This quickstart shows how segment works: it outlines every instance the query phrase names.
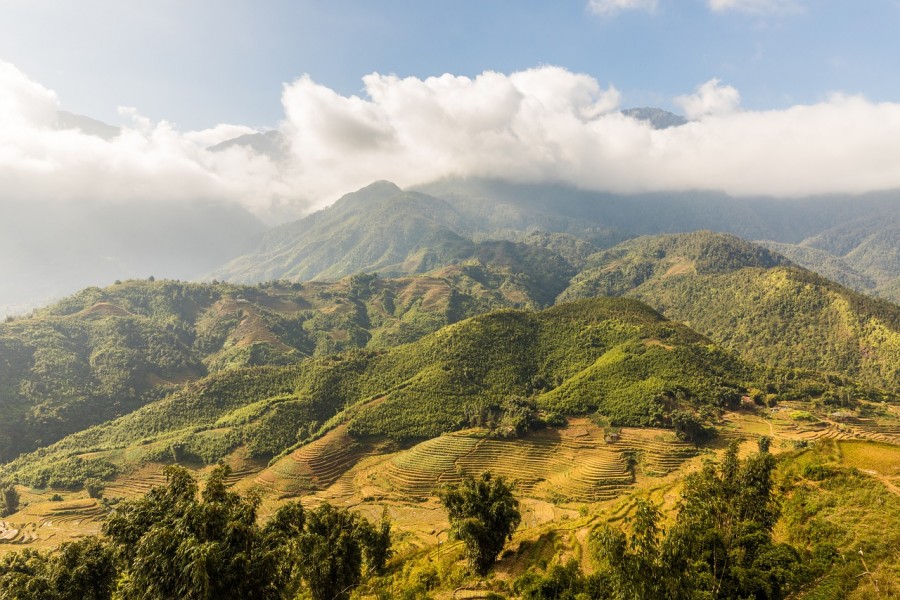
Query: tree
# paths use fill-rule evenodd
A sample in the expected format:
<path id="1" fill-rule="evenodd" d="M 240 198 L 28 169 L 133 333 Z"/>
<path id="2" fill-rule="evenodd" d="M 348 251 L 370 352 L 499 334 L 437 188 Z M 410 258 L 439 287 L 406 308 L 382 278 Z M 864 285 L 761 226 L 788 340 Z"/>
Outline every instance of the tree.
<path id="1" fill-rule="evenodd" d="M 91 536 L 78 541 L 65 543 L 54 553 L 43 553 L 28 549 L 21 552 L 6 554 L 0 562 L 0 597 L 21 600 L 109 600 L 112 596 L 117 576 L 117 570 L 113 551 L 97 537 Z"/>
<path id="2" fill-rule="evenodd" d="M 188 600 L 215 598 L 224 600 L 250 598 L 265 600 L 283 598 L 282 590 L 290 587 L 290 582 L 284 580 L 294 572 L 280 563 L 285 557 L 282 546 L 287 538 L 267 534 L 256 522 L 259 499 L 254 496 L 243 498 L 227 489 L 225 481 L 230 469 L 222 465 L 213 470 L 199 500 L 197 483 L 186 469 L 176 466 L 166 468 L 168 486 L 155 488 L 139 501 L 122 502 L 104 526 L 104 531 L 115 547 L 123 563 L 123 575 L 119 590 L 123 600 L 151 600 L 177 598 Z"/>
<path id="3" fill-rule="evenodd" d="M 102 498 L 105 487 L 104 483 L 98 478 L 89 478 L 85 480 L 84 486 L 90 498 L 98 499 Z"/>
<path id="4" fill-rule="evenodd" d="M 447 510 L 451 526 L 451 536 L 464 542 L 469 562 L 478 574 L 485 575 L 521 521 L 518 502 L 513 495 L 513 486 L 507 483 L 503 477 L 494 478 L 490 472 L 485 472 L 477 479 L 466 475 L 458 485 L 445 488 L 438 493 L 442 503 Z"/>
<path id="5" fill-rule="evenodd" d="M 582 573 L 578 562 L 574 557 L 564 564 L 556 564 L 549 568 L 546 573 L 542 575 L 532 569 L 515 581 L 513 589 L 523 600 L 591 600 L 595 598 L 606 598 L 604 591 L 606 587 L 600 575 L 586 576 Z"/>
<path id="6" fill-rule="evenodd" d="M 314 600 L 334 600 L 349 597 L 351 592 L 362 581 L 364 564 L 368 573 L 380 572 L 390 554 L 390 527 L 386 519 L 382 519 L 381 527 L 376 528 L 365 519 L 345 509 L 339 509 L 325 503 L 306 515 L 305 525 L 296 547 L 300 557 L 299 571 L 306 583 Z"/>
<path id="7" fill-rule="evenodd" d="M 638 500 L 630 536 L 606 526 L 594 533 L 593 551 L 609 575 L 613 597 L 621 600 L 752 598 L 762 600 L 780 600 L 803 583 L 807 572 L 797 550 L 788 545 L 773 543 L 772 531 L 780 513 L 772 477 L 776 461 L 768 452 L 768 438 L 763 438 L 759 444 L 759 452 L 742 461 L 738 457 L 738 443 L 732 443 L 719 466 L 709 461 L 699 472 L 689 475 L 685 481 L 682 504 L 673 527 L 667 532 L 660 528 L 660 512 L 646 501 Z"/>
<path id="8" fill-rule="evenodd" d="M 53 598 L 60 600 L 105 600 L 112 597 L 118 573 L 114 552 L 108 545 L 95 536 L 90 536 L 78 541 L 62 544 L 49 562 L 48 577 L 50 587 L 56 594 Z"/>
<path id="9" fill-rule="evenodd" d="M 21 600 L 109 600 L 115 590 L 117 600 L 211 600 L 292 600 L 298 596 L 305 581 L 314 600 L 346 598 L 366 574 L 380 572 L 391 554 L 390 525 L 385 515 L 377 527 L 355 513 L 325 504 L 307 514 L 298 501 L 284 504 L 263 528 L 257 522 L 258 496 L 242 497 L 227 488 L 228 467 L 220 466 L 211 471 L 202 494 L 191 473 L 179 465 L 166 468 L 167 485 L 153 488 L 143 499 L 121 502 L 102 528 L 108 541 L 95 537 L 61 545 L 58 551 L 45 554 L 31 550 L 8 554 L 0 560 L 0 597 Z"/>
<path id="10" fill-rule="evenodd" d="M 690 575 L 683 570 L 683 564 L 679 555 L 673 552 L 664 531 L 659 525 L 661 515 L 658 509 L 647 500 L 637 499 L 635 515 L 630 520 L 632 535 L 628 536 L 622 531 L 604 526 L 595 531 L 592 537 L 592 547 L 595 557 L 609 575 L 609 585 L 612 598 L 624 600 L 653 600 L 657 599 L 676 600 L 694 598 L 691 591 Z"/>
<path id="11" fill-rule="evenodd" d="M 2 494 L 2 508 L 0 508 L 0 516 L 6 517 L 18 511 L 20 502 L 20 496 L 18 491 L 14 485 L 10 483 L 0 484 L 0 494 Z"/>

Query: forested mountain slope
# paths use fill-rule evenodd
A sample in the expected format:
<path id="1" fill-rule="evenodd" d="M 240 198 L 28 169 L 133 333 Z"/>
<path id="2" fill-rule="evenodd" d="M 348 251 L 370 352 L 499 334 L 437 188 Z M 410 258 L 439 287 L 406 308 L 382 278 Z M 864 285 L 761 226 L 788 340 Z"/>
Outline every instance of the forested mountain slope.
<path id="1" fill-rule="evenodd" d="M 502 307 L 547 307 L 577 270 L 557 254 L 533 245 L 501 241 L 474 245 L 472 257 L 460 264 L 440 269 L 424 276 L 389 279 L 360 274 L 334 283 L 305 283 L 274 282 L 253 286 L 132 280 L 105 288 L 89 288 L 35 313 L 0 324 L 0 398 L 7 409 L 0 425 L 0 461 L 54 441 L 66 434 L 129 412 L 182 383 L 225 369 L 261 365 L 290 365 L 311 356 L 325 355 L 353 348 L 384 348 L 415 340 L 450 323 Z"/>
<path id="2" fill-rule="evenodd" d="M 478 254 L 477 242 L 495 238 L 522 241 L 537 231 L 569 235 L 600 248 L 607 248 L 636 236 L 708 230 L 824 250 L 840 258 L 855 271 L 842 281 L 859 285 L 862 292 L 889 285 L 898 275 L 897 220 L 900 213 L 900 194 L 883 193 L 854 197 L 822 197 L 798 199 L 736 198 L 710 192 L 622 195 L 584 191 L 560 185 L 517 184 L 496 180 L 450 178 L 404 191 L 390 182 L 378 182 L 345 196 L 326 209 L 267 232 L 253 251 L 212 272 L 211 277 L 246 283 L 275 279 L 304 280 L 335 280 L 354 273 L 377 271 L 386 276 L 419 273 L 467 260 Z M 870 288 L 856 273 L 872 281 Z"/>
<path id="3" fill-rule="evenodd" d="M 754 363 L 782 367 L 802 367 L 859 379 L 884 389 L 899 389 L 898 307 L 862 296 L 793 266 L 784 257 L 733 237 L 706 232 L 635 239 L 604 251 L 571 236 L 535 232 L 518 237 L 524 242 L 488 241 L 470 245 L 470 257 L 420 276 L 393 278 L 359 274 L 337 282 L 273 282 L 257 286 L 130 281 L 103 289 L 90 288 L 32 315 L 0 325 L 0 391 L 10 410 L 0 427 L 3 459 L 54 441 L 63 435 L 133 410 L 185 381 L 231 368 L 292 364 L 304 359 L 354 348 L 388 348 L 417 339 L 448 324 L 500 308 L 543 308 L 557 302 L 586 297 L 632 295 L 643 299 L 672 319 L 683 321 Z"/>
<path id="4" fill-rule="evenodd" d="M 798 244 L 780 244 L 776 242 L 762 242 L 760 243 L 787 256 L 796 263 L 853 289 L 886 298 L 896 303 L 900 302 L 898 291 L 900 287 L 900 207 L 890 213 L 876 215 L 841 224 L 804 240 Z"/>
<path id="5" fill-rule="evenodd" d="M 682 321 L 754 363 L 814 369 L 859 378 L 871 384 L 894 390 L 900 389 L 900 307 L 889 302 L 863 296 L 808 271 L 791 266 L 783 257 L 733 237 L 701 232 L 691 234 L 637 238 L 591 256 L 587 268 L 574 278 L 570 287 L 558 297 L 560 301 L 599 295 L 628 295 L 642 299 L 672 319 Z"/>
<path id="6" fill-rule="evenodd" d="M 567 414 L 601 411 L 614 425 L 672 426 L 672 411 L 714 410 L 735 405 L 754 375 L 751 368 L 686 327 L 666 319 L 642 303 L 628 299 L 592 299 L 554 307 L 541 312 L 502 310 L 464 320 L 409 344 L 382 351 L 357 351 L 306 360 L 291 366 L 230 369 L 184 385 L 166 397 L 128 415 L 91 428 L 11 463 L 8 472 L 15 472 L 21 481 L 37 486 L 74 476 L 82 466 L 81 477 L 96 469 L 170 458 L 174 455 L 211 464 L 240 446 L 247 446 L 252 455 L 273 456 L 340 423 L 347 423 L 351 434 L 360 438 L 385 437 L 399 441 L 431 438 L 462 427 L 521 414 L 527 397 L 536 409 Z M 102 462 L 73 466 L 67 457 L 87 453 Z"/>

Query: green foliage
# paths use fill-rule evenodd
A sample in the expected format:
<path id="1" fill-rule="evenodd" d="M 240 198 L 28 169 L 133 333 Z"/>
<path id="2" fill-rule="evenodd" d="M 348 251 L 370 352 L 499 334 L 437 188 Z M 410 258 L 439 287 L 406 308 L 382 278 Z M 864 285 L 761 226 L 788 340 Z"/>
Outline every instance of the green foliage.
<path id="1" fill-rule="evenodd" d="M 492 407 L 499 407 L 512 396 L 534 395 L 537 408 L 569 414 L 583 413 L 599 407 L 621 425 L 667 424 L 666 412 L 681 402 L 675 398 L 679 389 L 689 405 L 727 406 L 740 398 L 740 380 L 750 372 L 730 355 L 706 345 L 707 341 L 684 327 L 671 323 L 640 303 L 621 300 L 596 299 L 555 307 L 537 314 L 518 311 L 502 311 L 469 320 L 436 333 L 413 346 L 393 350 L 380 361 L 383 370 L 392 370 L 401 365 L 422 365 L 418 373 L 376 405 L 362 409 L 349 426 L 354 435 L 387 435 L 398 438 L 428 438 L 472 422 L 473 415 L 486 415 Z"/>
<path id="2" fill-rule="evenodd" d="M 296 548 L 299 559 L 298 569 L 309 590 L 313 600 L 330 600 L 348 598 L 364 576 L 363 567 L 366 573 L 380 573 L 390 555 L 390 524 L 384 519 L 379 527 L 375 527 L 366 520 L 345 509 L 339 509 L 326 503 L 307 513 L 304 528 L 297 541 Z"/>
<path id="3" fill-rule="evenodd" d="M 250 427 L 246 428 L 244 436 L 249 455 L 253 457 L 271 457 L 294 445 L 304 437 L 303 427 L 313 421 L 315 416 L 309 403 L 297 401 L 289 401 L 276 404 Z"/>
<path id="4" fill-rule="evenodd" d="M 593 548 L 597 558 L 609 574 L 611 598 L 620 599 L 650 600 L 660 598 L 675 600 L 695 597 L 693 587 L 683 569 L 684 565 L 674 561 L 675 557 L 664 544 L 664 533 L 659 527 L 660 515 L 658 509 L 647 501 L 638 500 L 635 515 L 631 521 L 632 534 L 629 538 L 624 532 L 603 526 L 592 537 Z"/>
<path id="5" fill-rule="evenodd" d="M 104 483 L 100 479 L 94 478 L 87 478 L 84 483 L 85 490 L 88 494 L 90 498 L 98 499 L 102 498 L 105 487 Z"/>
<path id="6" fill-rule="evenodd" d="M 44 554 L 33 550 L 5 554 L 0 561 L 0 597 L 18 600 L 111 600 L 118 572 L 113 551 L 107 544 L 95 537 L 88 537 L 81 540 L 62 544 L 56 552 Z"/>
<path id="7" fill-rule="evenodd" d="M 697 415 L 688 411 L 675 410 L 670 415 L 672 425 L 678 438 L 689 442 L 700 443 L 706 441 L 715 434 L 715 429 L 704 425 L 703 420 Z"/>
<path id="8" fill-rule="evenodd" d="M 283 598 L 281 590 L 291 583 L 284 578 L 291 572 L 280 565 L 281 539 L 273 540 L 256 522 L 258 498 L 250 497 L 245 499 L 226 489 L 225 480 L 229 470 L 220 466 L 211 473 L 201 498 L 197 499 L 197 484 L 187 471 L 178 467 L 169 467 L 166 472 L 170 482 L 166 487 L 155 488 L 143 499 L 120 503 L 103 528 L 122 561 L 122 575 L 118 591 L 123 599 L 206 598 Z"/>
<path id="9" fill-rule="evenodd" d="M 191 473 L 182 467 L 172 466 L 165 469 L 169 484 L 151 490 L 144 498 L 119 503 L 102 528 L 117 557 L 118 581 L 117 598 L 155 600 L 174 598 L 293 599 L 306 583 L 306 591 L 315 599 L 345 598 L 365 574 L 380 572 L 391 554 L 390 525 L 385 518 L 377 527 L 354 513 L 325 504 L 308 513 L 297 501 L 283 505 L 263 527 L 257 521 L 259 498 L 253 495 L 242 497 L 227 488 L 228 467 L 218 466 L 210 474 L 201 495 Z"/>
<path id="10" fill-rule="evenodd" d="M 7 403 L 7 411 L 0 427 L 0 460 L 7 460 L 13 456 L 98 422 L 116 417 L 159 396 L 153 382 L 197 376 L 203 372 L 202 366 L 172 332 L 161 329 L 145 319 L 132 316 L 81 317 L 47 317 L 24 319 L 0 326 L 0 392 Z"/>
<path id="11" fill-rule="evenodd" d="M 577 275 L 559 300 L 566 300 L 598 294 L 627 295 L 642 299 L 669 317 L 686 323 L 751 362 L 768 366 L 805 368 L 857 378 L 870 385 L 896 391 L 900 386 L 900 307 L 858 294 L 804 270 L 789 266 L 783 258 L 742 241 L 722 235 L 701 232 L 687 235 L 646 237 L 632 240 L 591 258 L 592 267 Z"/>
<path id="12" fill-rule="evenodd" d="M 59 465 L 75 453 L 108 451 L 129 448 L 129 460 L 192 461 L 212 464 L 243 443 L 254 457 L 266 458 L 280 454 L 335 423 L 348 422 L 350 433 L 357 436 L 388 436 L 397 440 L 420 439 L 478 424 L 492 427 L 497 435 L 520 435 L 528 429 L 541 426 L 540 412 L 575 415 L 599 408 L 617 425 L 671 425 L 670 411 L 728 407 L 739 399 L 750 370 L 685 327 L 670 322 L 638 301 L 619 299 L 591 299 L 542 311 L 501 311 L 463 321 L 410 344 L 380 352 L 360 351 L 309 359 L 292 366 L 225 370 L 188 384 L 163 399 L 112 422 L 86 430 L 9 464 L 5 469 L 36 485 L 46 485 Z M 64 487 L 80 487 L 79 482 L 64 483 Z"/>
<path id="13" fill-rule="evenodd" d="M 17 475 L 21 482 L 35 488 L 50 488 L 74 490 L 82 488 L 87 480 L 93 479 L 98 480 L 108 479 L 118 472 L 118 468 L 110 462 L 104 459 L 86 459 L 76 456 L 48 462 L 44 463 L 38 463 L 21 471 Z"/>
<path id="14" fill-rule="evenodd" d="M 447 511 L 451 526 L 451 535 L 465 543 L 467 555 L 472 568 L 480 575 L 486 574 L 521 521 L 518 502 L 513 495 L 513 487 L 507 483 L 503 477 L 493 477 L 490 472 L 485 472 L 477 479 L 467 476 L 457 485 L 444 488 L 439 494 L 441 502 Z"/>
<path id="15" fill-rule="evenodd" d="M 6 517 L 18 511 L 20 503 L 20 496 L 18 491 L 12 483 L 0 483 L 0 517 Z"/>
<path id="16" fill-rule="evenodd" d="M 554 564 L 545 574 L 541 574 L 531 569 L 514 581 L 513 590 L 524 600 L 587 600 L 607 598 L 607 587 L 602 575 L 594 576 L 584 576 L 577 561 L 574 557 L 564 564 Z"/>
<path id="17" fill-rule="evenodd" d="M 714 274 L 727 273 L 750 267 L 770 268 L 787 262 L 783 257 L 733 236 L 702 231 L 687 234 L 652 236 L 645 236 L 626 241 L 610 249 L 599 252 L 587 259 L 587 267 L 573 279 L 569 288 L 560 296 L 560 300 L 571 300 L 578 297 L 599 295 L 618 296 L 626 294 L 648 281 L 675 273 Z"/>
<path id="18" fill-rule="evenodd" d="M 841 454 L 838 443 L 824 441 L 812 445 L 807 449 L 793 452 L 781 461 L 780 469 L 784 485 L 790 487 L 782 504 L 784 531 L 789 542 L 808 550 L 822 575 L 808 589 L 804 597 L 819 600 L 858 597 L 888 598 L 900 595 L 900 579 L 896 567 L 896 548 L 900 546 L 900 531 L 895 524 L 900 521 L 900 498 L 875 477 L 840 464 Z M 866 454 L 877 459 L 880 446 L 872 443 Z"/>
<path id="19" fill-rule="evenodd" d="M 287 366 L 313 355 L 325 356 L 365 346 L 386 347 L 416 340 L 451 322 L 500 307 L 535 304 L 512 272 L 494 273 L 486 269 L 487 280 L 479 283 L 459 270 L 426 280 L 436 290 L 434 298 L 421 295 L 422 279 L 382 280 L 367 274 L 345 282 L 298 287 L 275 282 L 258 287 L 191 284 L 167 281 L 130 281 L 103 289 L 89 288 L 29 317 L 0 324 L 0 393 L 6 402 L 4 419 L 0 426 L 0 462 L 53 442 L 66 435 L 131 412 L 185 383 L 213 372 L 267 365 Z M 498 262 L 505 254 L 496 252 Z"/>
<path id="20" fill-rule="evenodd" d="M 772 532 L 779 515 L 779 505 L 773 479 L 775 460 L 768 452 L 768 438 L 761 438 L 760 452 L 741 462 L 737 455 L 737 444 L 731 444 L 721 465 L 707 463 L 700 472 L 688 475 L 682 495 L 683 501 L 674 524 L 669 531 L 662 530 L 660 512 L 648 502 L 639 499 L 635 515 L 631 522 L 631 535 L 604 525 L 594 535 L 594 549 L 603 570 L 608 573 L 612 597 L 625 599 L 678 598 L 751 598 L 781 599 L 800 589 L 822 570 L 822 565 L 788 544 L 773 542 Z"/>

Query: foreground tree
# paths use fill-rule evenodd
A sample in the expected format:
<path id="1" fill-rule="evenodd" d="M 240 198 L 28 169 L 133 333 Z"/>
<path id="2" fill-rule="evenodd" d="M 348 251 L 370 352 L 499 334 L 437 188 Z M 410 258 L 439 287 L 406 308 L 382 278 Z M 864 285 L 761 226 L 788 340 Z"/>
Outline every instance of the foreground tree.
<path id="1" fill-rule="evenodd" d="M 740 462 L 736 442 L 730 446 L 721 464 L 707 463 L 701 471 L 686 477 L 682 505 L 673 527 L 667 533 L 660 527 L 660 512 L 646 501 L 638 501 L 630 536 L 609 527 L 600 528 L 594 535 L 594 551 L 603 568 L 609 575 L 610 597 L 624 600 L 752 598 L 756 600 L 780 600 L 803 584 L 808 574 L 798 551 L 790 545 L 773 543 L 772 531 L 780 513 L 772 478 L 776 460 L 768 453 L 768 439 L 762 438 L 758 453 Z"/>
<path id="2" fill-rule="evenodd" d="M 263 528 L 257 524 L 258 496 L 244 498 L 226 488 L 225 480 L 230 470 L 222 465 L 213 470 L 199 499 L 197 483 L 185 468 L 174 466 L 166 469 L 169 485 L 151 490 L 143 499 L 121 503 L 103 528 L 116 551 L 121 567 L 118 594 L 124 600 L 159 600 L 177 598 L 187 600 L 294 599 L 306 583 L 308 591 L 315 600 L 345 598 L 365 574 L 379 572 L 390 555 L 390 525 L 385 519 L 376 527 L 357 514 L 325 504 L 308 513 L 297 501 L 282 506 Z"/>
<path id="3" fill-rule="evenodd" d="M 281 590 L 290 583 L 282 578 L 291 571 L 279 568 L 279 559 L 284 558 L 278 544 L 281 539 L 265 535 L 256 522 L 259 499 L 254 496 L 243 498 L 226 488 L 225 479 L 229 472 L 227 467 L 217 467 L 211 474 L 201 498 L 197 498 L 197 483 L 185 468 L 175 466 L 166 468 L 169 485 L 153 489 L 142 499 L 121 504 L 104 526 L 104 531 L 119 553 L 124 571 L 119 590 L 124 600 L 155 600 L 164 598 L 236 600 L 246 598 L 281 599 Z"/>
<path id="4" fill-rule="evenodd" d="M 494 478 L 490 472 L 485 472 L 477 479 L 467 476 L 457 485 L 444 488 L 438 493 L 442 503 L 448 512 L 453 537 L 464 542 L 469 561 L 475 571 L 480 575 L 485 575 L 521 521 L 518 502 L 513 495 L 513 487 L 502 477 Z"/>
<path id="5" fill-rule="evenodd" d="M 62 544 L 56 553 L 42 553 L 31 550 L 5 555 L 0 563 L 0 598 L 9 598 L 19 600 L 109 600 L 112 596 L 117 574 L 114 554 L 111 548 L 96 537 L 89 537 L 82 540 Z"/>
<path id="6" fill-rule="evenodd" d="M 349 597 L 354 588 L 361 582 L 364 574 L 381 572 L 390 553 L 390 528 L 385 519 L 377 529 L 365 519 L 345 509 L 338 509 L 326 503 L 307 513 L 304 529 L 297 540 L 296 549 L 299 554 L 299 572 L 306 583 L 314 600 L 336 600 Z"/>

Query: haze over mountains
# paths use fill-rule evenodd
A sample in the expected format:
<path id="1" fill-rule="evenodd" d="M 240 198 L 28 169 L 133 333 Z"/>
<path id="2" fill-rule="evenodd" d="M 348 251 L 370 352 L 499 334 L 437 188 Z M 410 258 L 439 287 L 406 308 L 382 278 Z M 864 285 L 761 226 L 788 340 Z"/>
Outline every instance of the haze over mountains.
<path id="1" fill-rule="evenodd" d="M 900 196 L 887 193 L 853 197 L 827 197 L 789 200 L 766 198 L 733 199 L 723 194 L 696 193 L 625 196 L 597 193 L 556 185 L 530 185 L 472 179 L 440 181 L 405 191 L 388 182 L 378 182 L 345 197 L 324 211 L 268 231 L 254 250 L 213 272 L 210 277 L 245 283 L 274 279 L 309 280 L 332 280 L 361 271 L 376 271 L 389 275 L 418 273 L 475 256 L 477 246 L 473 240 L 520 239 L 530 231 L 567 233 L 600 249 L 639 235 L 709 230 L 730 233 L 749 240 L 772 240 L 800 265 L 822 270 L 858 290 L 894 298 L 900 260 L 897 249 Z M 803 248 L 819 250 L 814 254 L 801 254 Z"/>
<path id="2" fill-rule="evenodd" d="M 0 225 L 0 272 L 3 304 L 32 307 L 88 285 L 106 285 L 117 279 L 151 276 L 193 280 L 203 277 L 246 283 L 275 279 L 334 280 L 361 271 L 376 271 L 389 275 L 418 273 L 474 256 L 478 239 L 519 239 L 529 231 L 568 233 L 601 249 L 638 235 L 706 230 L 727 232 L 749 240 L 758 240 L 796 262 L 854 289 L 897 301 L 900 276 L 900 195 L 892 193 L 798 199 L 735 198 L 713 193 L 648 194 L 627 196 L 586 191 L 560 185 L 516 184 L 496 180 L 449 179 L 405 190 L 383 181 L 346 196 L 329 208 L 299 220 L 267 230 L 264 224 L 239 206 L 211 202 L 122 204 L 111 203 L 60 204 L 49 214 L 40 206 L 3 200 L 4 219 Z"/>
<path id="3" fill-rule="evenodd" d="M 37 304 L 76 287 L 128 276 L 192 277 L 244 252 L 244 247 L 202 253 L 206 243 L 183 249 L 183 268 L 173 269 L 169 249 L 157 261 L 127 224 L 147 219 L 172 229 L 187 229 L 205 240 L 204 225 L 177 211 L 200 212 L 213 205 L 228 215 L 220 237 L 240 241 L 260 231 L 242 211 L 269 222 L 283 222 L 334 202 L 341 194 L 381 179 L 446 200 L 456 195 L 455 209 L 471 222 L 485 216 L 463 208 L 464 200 L 510 205 L 503 190 L 454 192 L 455 182 L 506 181 L 520 187 L 523 203 L 529 206 L 528 186 L 560 189 L 552 194 L 537 192 L 544 200 L 565 205 L 547 214 L 557 220 L 588 218 L 590 226 L 611 230 L 610 242 L 638 233 L 724 229 L 708 211 L 715 198 L 731 196 L 754 207 L 730 209 L 728 230 L 747 238 L 797 244 L 862 215 L 873 195 L 900 188 L 894 167 L 883 158 L 893 155 L 884 129 L 896 120 L 894 105 L 837 95 L 815 104 L 763 112 L 741 109 L 739 92 L 715 79 L 676 99 L 689 120 L 654 108 L 620 109 L 621 93 L 589 76 L 551 65 L 507 74 L 488 72 L 472 78 L 447 75 L 422 79 L 373 74 L 364 78 L 364 95 L 344 96 L 306 76 L 286 85 L 281 96 L 285 119 L 271 130 L 226 124 L 200 131 L 183 131 L 168 121 L 152 122 L 133 108 L 121 109 L 122 123 L 114 127 L 67 111 L 56 94 L 9 63 L 1 63 L 0 86 L 3 98 L 0 141 L 12 151 L 2 154 L 0 206 L 5 211 L 4 286 L 2 304 Z M 72 255 L 73 261 L 29 283 L 20 283 L 34 264 L 16 249 L 28 247 L 32 239 L 50 256 Z M 788 197 L 805 205 L 820 201 L 825 221 L 803 208 L 794 219 L 766 207 L 756 196 Z M 499 212 L 488 234 L 502 228 L 538 227 L 558 231 L 564 224 L 532 223 L 543 209 L 516 207 L 517 223 L 503 223 Z M 890 267 L 867 273 L 851 263 L 866 290 L 895 289 Z M 103 226 L 104 215 L 114 213 L 126 237 L 135 239 L 133 254 L 109 241 L 122 233 Z M 592 212 L 572 199 L 577 188 L 612 207 L 604 213 Z M 464 237 L 482 235 L 487 227 L 477 222 L 455 232 Z M 853 248 L 825 250 L 844 261 Z M 78 263 L 91 273 L 75 283 Z M 59 219 L 42 227 L 32 215 Z M 849 215 L 845 204 L 857 204 L 860 197 L 863 207 Z M 637 210 L 622 206 L 634 198 L 642 199 Z M 115 269 L 95 266 L 103 263 L 120 265 Z"/>
<path id="4" fill-rule="evenodd" d="M 91 235 L 67 250 L 64 272 L 85 260 L 100 278 L 154 266 L 154 275 L 87 289 L 0 325 L 0 395 L 6 409 L 0 428 L 0 478 L 16 482 L 30 500 L 24 524 L 1 532 L 16 544 L 49 544 L 43 528 L 57 506 L 73 519 L 58 539 L 78 539 L 107 516 L 107 505 L 75 496 L 99 484 L 118 500 L 143 493 L 165 464 L 185 464 L 200 472 L 223 461 L 236 467 L 228 483 L 239 490 L 257 489 L 268 512 L 289 498 L 334 501 L 373 511 L 387 501 L 394 513 L 427 520 L 430 533 L 418 531 L 415 519 L 401 516 L 403 561 L 413 561 L 434 534 L 434 515 L 422 516 L 440 483 L 491 468 L 518 478 L 524 499 L 547 512 L 540 527 L 557 527 L 558 509 L 592 518 L 619 497 L 628 508 L 637 494 L 668 490 L 727 438 L 749 443 L 761 434 L 778 438 L 782 453 L 825 435 L 853 440 L 873 452 L 900 442 L 894 406 L 900 389 L 900 308 L 897 304 L 897 194 L 882 192 L 849 197 L 737 198 L 714 192 L 612 194 L 557 184 L 514 183 L 497 179 L 447 178 L 405 189 L 379 180 L 304 218 L 269 229 L 238 205 L 198 202 L 136 206 L 102 202 L 78 214 L 61 210 L 43 237 L 9 228 L 6 244 L 31 239 L 49 253 L 71 228 Z M 284 142 L 275 135 L 249 134 L 212 151 L 249 147 L 275 157 Z M 887 540 L 870 555 L 878 569 L 894 568 Z M 868 483 L 842 481 L 841 503 Z M 170 271 L 202 280 L 198 284 L 162 278 Z M 855 573 L 834 575 L 850 589 L 859 584 Z M 880 461 L 854 463 L 880 478 Z M 854 520 L 852 534 L 877 539 Z M 524 554 L 516 560 L 531 570 L 537 562 Z"/>

